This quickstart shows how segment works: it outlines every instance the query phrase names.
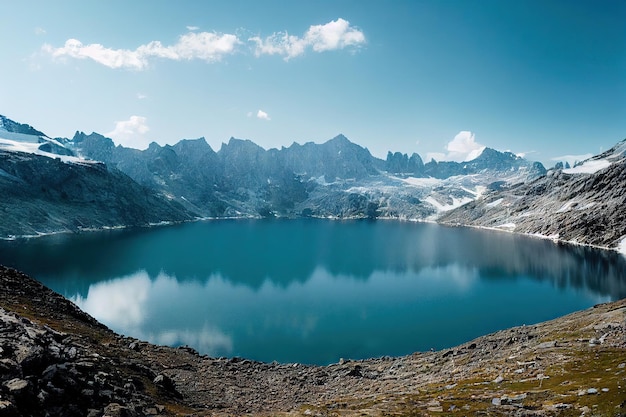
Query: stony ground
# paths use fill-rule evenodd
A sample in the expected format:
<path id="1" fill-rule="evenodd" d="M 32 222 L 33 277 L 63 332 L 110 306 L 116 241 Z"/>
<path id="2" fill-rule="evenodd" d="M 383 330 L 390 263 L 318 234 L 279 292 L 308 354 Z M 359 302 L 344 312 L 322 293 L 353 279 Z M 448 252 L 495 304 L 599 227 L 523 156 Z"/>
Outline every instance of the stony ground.
<path id="1" fill-rule="evenodd" d="M 545 323 L 509 329 L 485 336 L 448 350 L 358 361 L 343 360 L 339 363 L 323 367 L 294 364 L 265 364 L 238 358 L 212 358 L 198 355 L 193 349 L 161 347 L 117 335 L 75 307 L 72 303 L 19 272 L 0 266 L 0 416 L 46 416 L 235 415 L 347 416 L 420 415 L 516 415 L 611 416 L 626 415 L 626 300 L 601 305 Z"/>

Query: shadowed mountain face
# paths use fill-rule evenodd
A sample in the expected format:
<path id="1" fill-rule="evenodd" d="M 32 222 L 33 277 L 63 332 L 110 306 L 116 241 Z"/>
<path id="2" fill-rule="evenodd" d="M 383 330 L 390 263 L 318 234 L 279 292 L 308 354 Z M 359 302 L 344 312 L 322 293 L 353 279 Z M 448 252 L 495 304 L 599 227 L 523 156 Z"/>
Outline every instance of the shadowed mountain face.
<path id="1" fill-rule="evenodd" d="M 12 235 L 33 235 L 62 231 L 77 231 L 84 229 L 101 228 L 107 226 L 140 226 L 163 221 L 182 221 L 191 219 L 192 215 L 177 203 L 168 201 L 160 197 L 153 191 L 141 186 L 120 171 L 100 163 L 68 163 L 44 156 L 24 153 L 0 151 L 0 210 L 2 217 L 0 224 L 0 237 Z"/>

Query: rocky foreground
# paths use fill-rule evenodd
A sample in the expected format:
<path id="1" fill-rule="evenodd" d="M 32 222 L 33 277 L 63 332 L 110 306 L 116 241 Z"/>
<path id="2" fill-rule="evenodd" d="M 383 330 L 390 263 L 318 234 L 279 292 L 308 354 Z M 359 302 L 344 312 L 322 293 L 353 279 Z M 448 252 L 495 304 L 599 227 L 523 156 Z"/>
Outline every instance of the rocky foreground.
<path id="1" fill-rule="evenodd" d="M 0 416 L 34 416 L 253 415 L 353 416 L 358 415 L 626 415 L 626 300 L 604 304 L 548 322 L 504 330 L 444 351 L 420 353 L 398 358 L 380 358 L 361 361 L 344 360 L 329 366 L 307 366 L 296 364 L 266 364 L 238 358 L 214 358 L 198 355 L 193 349 L 161 347 L 115 334 L 59 295 L 32 279 L 14 270 L 0 267 Z"/>

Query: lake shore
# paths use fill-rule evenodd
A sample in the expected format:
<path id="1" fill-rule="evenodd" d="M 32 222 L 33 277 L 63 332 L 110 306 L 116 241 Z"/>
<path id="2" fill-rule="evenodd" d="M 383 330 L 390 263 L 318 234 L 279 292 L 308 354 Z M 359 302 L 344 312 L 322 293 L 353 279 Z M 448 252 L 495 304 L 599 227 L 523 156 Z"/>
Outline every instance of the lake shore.
<path id="1" fill-rule="evenodd" d="M 164 347 L 117 335 L 80 310 L 69 301 L 30 278 L 14 270 L 2 267 L 0 271 L 1 375 L 0 416 L 43 415 L 45 409 L 53 415 L 278 415 L 441 415 L 447 413 L 505 415 L 619 415 L 626 412 L 626 300 L 603 304 L 544 323 L 507 329 L 469 341 L 454 348 L 393 358 L 389 357 L 355 361 L 345 359 L 328 366 L 308 366 L 297 364 L 262 363 L 238 358 L 213 358 L 197 354 L 193 349 Z"/>

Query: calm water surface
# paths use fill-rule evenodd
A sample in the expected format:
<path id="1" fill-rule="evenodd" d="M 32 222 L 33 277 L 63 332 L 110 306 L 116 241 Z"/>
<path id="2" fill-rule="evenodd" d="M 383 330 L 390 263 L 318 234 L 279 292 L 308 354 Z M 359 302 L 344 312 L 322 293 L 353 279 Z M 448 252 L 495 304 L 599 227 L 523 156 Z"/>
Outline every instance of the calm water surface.
<path id="1" fill-rule="evenodd" d="M 70 299 L 117 332 L 161 344 L 193 346 L 201 352 L 215 356 L 240 356 L 258 360 L 326 364 L 345 358 L 364 358 L 450 347 L 495 330 L 546 320 L 602 302 L 626 297 L 626 259 L 617 253 L 555 244 L 551 242 L 503 233 L 400 222 L 299 220 L 229 221 L 222 220 L 159 228 L 52 237 L 0 243 L 0 263 L 19 268 Z"/>

